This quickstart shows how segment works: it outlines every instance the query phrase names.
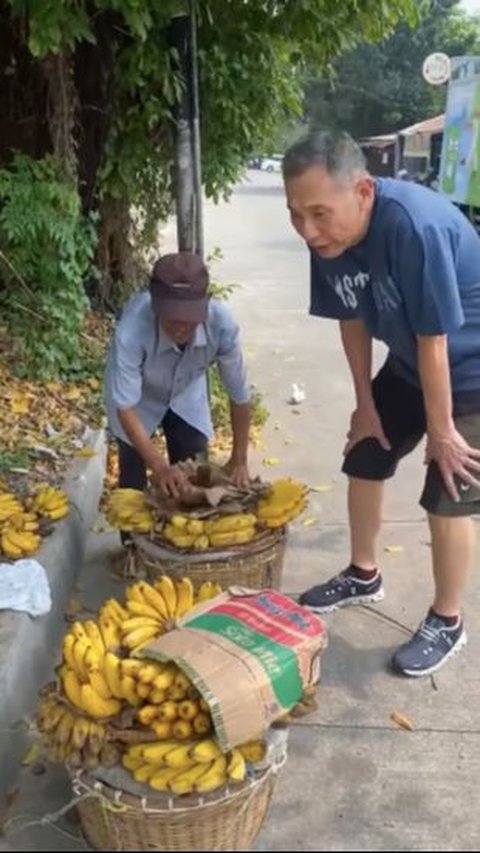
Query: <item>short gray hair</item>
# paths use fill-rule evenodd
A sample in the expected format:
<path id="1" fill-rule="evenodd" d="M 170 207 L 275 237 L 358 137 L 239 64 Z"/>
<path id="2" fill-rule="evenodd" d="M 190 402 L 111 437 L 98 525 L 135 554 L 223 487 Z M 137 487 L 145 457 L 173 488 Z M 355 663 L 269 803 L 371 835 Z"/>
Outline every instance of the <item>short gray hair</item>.
<path id="1" fill-rule="evenodd" d="M 352 180 L 358 172 L 367 172 L 366 163 L 364 155 L 360 147 L 347 132 L 330 129 L 312 129 L 293 144 L 286 152 L 283 159 L 282 168 L 284 181 L 301 175 L 308 169 L 314 166 L 322 166 L 331 177 L 342 179 Z"/>

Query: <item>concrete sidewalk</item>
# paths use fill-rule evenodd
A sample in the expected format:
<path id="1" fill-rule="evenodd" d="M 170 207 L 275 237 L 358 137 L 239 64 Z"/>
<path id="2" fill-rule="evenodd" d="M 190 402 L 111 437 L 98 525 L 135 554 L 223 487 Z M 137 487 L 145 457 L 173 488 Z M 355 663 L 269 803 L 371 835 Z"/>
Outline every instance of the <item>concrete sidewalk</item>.
<path id="1" fill-rule="evenodd" d="M 381 606 L 340 611 L 328 617 L 330 643 L 324 654 L 318 711 L 291 729 L 289 760 L 279 780 L 269 818 L 257 842 L 257 850 L 381 851 L 480 850 L 480 815 L 476 807 L 480 770 L 479 672 L 480 634 L 477 616 L 480 609 L 480 586 L 477 574 L 472 578 L 465 613 L 470 642 L 465 651 L 434 678 L 405 680 L 390 674 L 387 664 L 392 653 L 424 615 L 431 596 L 429 533 L 418 503 L 423 470 L 421 450 L 405 461 L 389 489 L 380 554 L 387 595 Z M 221 245 L 226 257 L 214 274 L 217 279 L 244 283 L 231 302 L 243 331 L 252 380 L 263 390 L 271 416 L 264 433 L 264 447 L 254 452 L 252 468 L 265 476 L 294 475 L 328 490 L 313 495 L 308 514 L 316 522 L 306 528 L 300 519 L 292 528 L 283 588 L 293 594 L 345 567 L 348 551 L 344 480 L 338 471 L 352 401 L 349 379 L 340 350 L 336 323 L 308 318 L 308 256 L 289 226 L 278 176 L 250 175 L 252 182 L 239 188 L 230 204 L 207 208 L 206 217 L 210 245 Z M 13 813 L 42 816 L 62 808 L 70 797 L 63 771 L 54 767 L 38 778 L 25 768 Z M 3 849 L 30 850 L 84 849 L 76 827 L 61 817 L 57 829 L 38 825 L 9 836 Z M 107 574 L 104 563 L 113 539 L 99 534 L 90 539 L 88 560 L 82 574 L 82 601 L 91 608 L 117 588 Z M 297 408 L 287 405 L 291 382 L 304 382 L 308 399 Z M 407 715 L 416 729 L 412 732 L 396 727 L 390 718 L 394 710 Z M 272 468 L 262 462 L 272 456 L 281 461 Z M 393 553 L 384 550 L 389 544 L 402 547 Z"/>

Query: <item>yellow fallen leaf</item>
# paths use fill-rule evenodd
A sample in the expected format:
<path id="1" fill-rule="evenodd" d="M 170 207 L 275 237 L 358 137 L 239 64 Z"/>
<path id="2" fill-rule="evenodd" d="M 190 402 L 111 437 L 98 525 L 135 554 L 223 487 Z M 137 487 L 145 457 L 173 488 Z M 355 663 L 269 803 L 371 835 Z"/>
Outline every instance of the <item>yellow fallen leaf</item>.
<path id="1" fill-rule="evenodd" d="M 12 395 L 10 402 L 10 408 L 13 414 L 26 414 L 29 412 L 31 403 L 31 398 L 27 395 L 19 392 Z"/>
<path id="2" fill-rule="evenodd" d="M 257 352 L 257 348 L 252 346 L 247 346 L 245 349 L 246 353 L 249 354 L 254 354 Z"/>
<path id="3" fill-rule="evenodd" d="M 318 522 L 318 518 L 313 516 L 308 516 L 302 523 L 304 527 L 308 527 L 312 526 Z"/>
<path id="4" fill-rule="evenodd" d="M 85 447 L 75 451 L 74 456 L 77 457 L 83 457 L 87 458 L 92 457 L 98 455 L 98 452 L 94 450 L 91 448 Z"/>
<path id="5" fill-rule="evenodd" d="M 298 440 L 290 439 L 289 440 L 288 438 L 284 440 L 285 445 L 300 445 L 300 443 Z"/>
<path id="6" fill-rule="evenodd" d="M 73 387 L 63 392 L 63 398 L 67 400 L 73 401 L 77 400 L 81 397 L 82 393 L 81 389 L 77 387 Z"/>
<path id="7" fill-rule="evenodd" d="M 413 724 L 411 720 L 401 712 L 395 711 L 391 713 L 390 718 L 396 725 L 409 731 L 414 731 L 415 729 Z"/>
<path id="8" fill-rule="evenodd" d="M 388 553 L 400 553 L 404 550 L 403 546 L 397 545 L 390 545 L 385 547 L 385 551 Z"/>
<path id="9" fill-rule="evenodd" d="M 21 762 L 22 766 L 30 766 L 35 763 L 38 759 L 40 755 L 41 751 L 41 747 L 39 742 L 33 742 L 27 750 Z"/>
<path id="10" fill-rule="evenodd" d="M 281 460 L 277 457 L 267 457 L 263 459 L 263 464 L 267 466 L 274 466 L 280 464 Z"/>
<path id="11" fill-rule="evenodd" d="M 324 493 L 329 491 L 332 490 L 332 486 L 327 484 L 320 484 L 310 488 L 311 493 L 312 492 L 319 493 Z"/>
<path id="12" fill-rule="evenodd" d="M 92 390 L 98 390 L 100 386 L 100 381 L 98 378 L 94 377 L 90 377 L 87 381 L 88 381 L 88 384 Z"/>

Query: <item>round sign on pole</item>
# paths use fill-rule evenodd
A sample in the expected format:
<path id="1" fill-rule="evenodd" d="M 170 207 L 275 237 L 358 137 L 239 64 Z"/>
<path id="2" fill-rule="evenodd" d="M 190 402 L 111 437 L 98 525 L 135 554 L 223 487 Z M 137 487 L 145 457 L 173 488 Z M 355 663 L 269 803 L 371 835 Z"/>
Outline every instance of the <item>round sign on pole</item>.
<path id="1" fill-rule="evenodd" d="M 449 80 L 451 71 L 451 62 L 449 56 L 442 52 L 436 52 L 429 55 L 424 61 L 422 69 L 422 75 L 427 82 L 432 85 L 441 85 Z"/>

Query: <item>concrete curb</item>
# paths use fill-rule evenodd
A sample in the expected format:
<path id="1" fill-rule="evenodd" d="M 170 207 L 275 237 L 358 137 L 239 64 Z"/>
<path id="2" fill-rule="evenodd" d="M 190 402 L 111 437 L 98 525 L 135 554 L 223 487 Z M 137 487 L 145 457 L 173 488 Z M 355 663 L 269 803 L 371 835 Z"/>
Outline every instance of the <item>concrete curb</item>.
<path id="1" fill-rule="evenodd" d="M 38 690 L 50 677 L 57 655 L 58 642 L 65 627 L 64 612 L 78 573 L 81 569 L 88 532 L 97 514 L 104 478 L 106 452 L 105 432 L 102 430 L 90 433 L 86 443 L 96 452 L 96 456 L 75 459 L 66 476 L 64 487 L 71 501 L 71 513 L 56 526 L 54 533 L 47 539 L 36 557 L 45 569 L 50 584 L 52 600 L 52 610 L 44 616 L 33 618 L 27 614 L 0 610 L 0 798 L 13 786 L 28 742 L 28 726 L 21 722 L 27 720 L 36 706 Z"/>

